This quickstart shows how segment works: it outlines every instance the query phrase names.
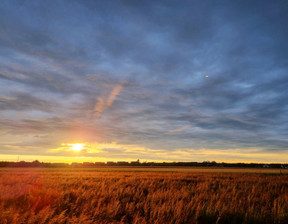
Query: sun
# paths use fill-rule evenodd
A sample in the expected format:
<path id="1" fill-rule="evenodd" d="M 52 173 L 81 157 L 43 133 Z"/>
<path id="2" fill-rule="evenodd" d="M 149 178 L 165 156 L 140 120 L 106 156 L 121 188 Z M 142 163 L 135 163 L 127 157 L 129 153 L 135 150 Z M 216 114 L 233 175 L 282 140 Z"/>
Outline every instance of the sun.
<path id="1" fill-rule="evenodd" d="M 83 149 L 84 145 L 85 144 L 78 143 L 76 144 L 71 144 L 72 146 L 72 150 L 75 151 L 81 151 Z"/>

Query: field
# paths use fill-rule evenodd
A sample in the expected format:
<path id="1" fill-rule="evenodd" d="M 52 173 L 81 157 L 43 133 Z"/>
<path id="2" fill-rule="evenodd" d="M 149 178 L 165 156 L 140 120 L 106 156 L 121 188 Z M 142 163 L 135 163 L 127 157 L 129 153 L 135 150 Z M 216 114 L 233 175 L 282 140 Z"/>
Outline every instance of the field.
<path id="1" fill-rule="evenodd" d="M 215 169 L 189 168 L 106 168 L 90 169 L 16 168 L 0 168 L 0 223 L 14 224 L 23 223 L 80 223 L 157 223 L 161 224 L 172 223 L 283 223 L 288 224 L 288 171 L 284 170 L 262 169 L 235 169 L 219 168 Z"/>

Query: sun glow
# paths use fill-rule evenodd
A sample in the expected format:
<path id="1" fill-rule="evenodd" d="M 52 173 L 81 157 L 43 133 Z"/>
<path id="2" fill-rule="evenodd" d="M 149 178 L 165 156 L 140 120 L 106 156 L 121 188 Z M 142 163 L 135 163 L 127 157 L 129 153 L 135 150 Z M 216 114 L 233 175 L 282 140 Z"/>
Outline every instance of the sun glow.
<path id="1" fill-rule="evenodd" d="M 71 144 L 73 152 L 74 151 L 81 151 L 83 149 L 84 145 L 85 144 L 78 143 L 76 144 Z"/>

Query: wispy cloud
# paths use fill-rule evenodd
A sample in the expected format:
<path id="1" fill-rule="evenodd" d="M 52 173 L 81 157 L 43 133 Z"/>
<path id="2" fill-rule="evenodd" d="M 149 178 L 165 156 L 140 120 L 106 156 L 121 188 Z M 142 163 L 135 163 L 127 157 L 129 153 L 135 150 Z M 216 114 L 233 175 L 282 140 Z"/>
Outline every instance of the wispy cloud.
<path id="1" fill-rule="evenodd" d="M 115 99 L 120 93 L 123 87 L 123 85 L 121 84 L 116 84 L 110 93 L 107 99 L 104 98 L 106 97 L 98 97 L 98 101 L 95 106 L 94 109 L 94 114 L 96 117 L 100 117 L 103 112 L 104 111 L 108 109 L 113 103 L 115 100 Z"/>
<path id="2" fill-rule="evenodd" d="M 180 132 L 185 130 L 189 128 L 189 126 L 187 125 L 185 126 L 179 127 L 179 128 L 168 131 L 171 133 Z"/>
<path id="3" fill-rule="evenodd" d="M 111 92 L 109 97 L 107 101 L 107 107 L 110 107 L 113 103 L 116 97 L 117 96 L 119 95 L 121 90 L 122 90 L 123 87 L 122 84 L 117 84 Z"/>

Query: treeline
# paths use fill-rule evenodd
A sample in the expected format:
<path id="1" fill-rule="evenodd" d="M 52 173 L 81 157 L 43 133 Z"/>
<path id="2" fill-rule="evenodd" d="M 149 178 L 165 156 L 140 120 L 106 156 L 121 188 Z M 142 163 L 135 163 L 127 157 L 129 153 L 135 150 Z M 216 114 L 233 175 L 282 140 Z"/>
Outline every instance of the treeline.
<path id="1" fill-rule="evenodd" d="M 91 162 L 75 163 L 75 162 L 70 164 L 66 163 L 46 163 L 36 160 L 32 162 L 21 161 L 19 162 L 14 162 L 0 161 L 0 167 L 35 167 L 58 168 L 65 168 L 74 167 L 78 168 L 93 167 L 108 166 L 106 167 L 115 166 L 129 166 L 133 167 L 137 166 L 158 167 L 171 167 L 175 166 L 190 167 L 229 167 L 258 168 L 283 168 L 288 169 L 288 164 L 270 163 L 272 164 L 256 163 L 218 163 L 214 161 L 192 162 L 140 162 L 139 160 L 130 162 L 122 161 L 114 162 L 110 161 L 106 162 L 94 162 L 96 163 Z"/>

